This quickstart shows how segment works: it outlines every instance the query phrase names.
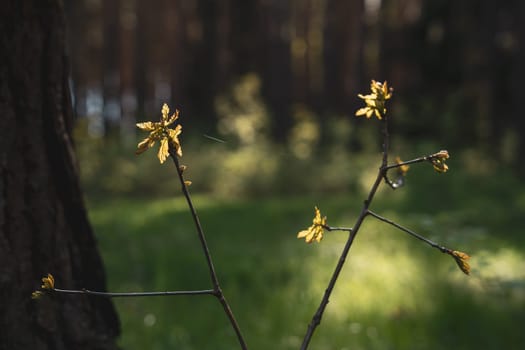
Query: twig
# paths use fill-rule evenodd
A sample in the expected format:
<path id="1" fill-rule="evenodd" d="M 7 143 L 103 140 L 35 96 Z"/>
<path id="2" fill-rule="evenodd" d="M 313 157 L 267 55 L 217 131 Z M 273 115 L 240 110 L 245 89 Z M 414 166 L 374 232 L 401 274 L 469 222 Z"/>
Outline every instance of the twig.
<path id="1" fill-rule="evenodd" d="M 353 230 L 352 228 L 342 227 L 333 227 L 325 225 L 322 227 L 328 231 L 343 231 L 352 232 Z"/>
<path id="2" fill-rule="evenodd" d="M 379 220 L 389 224 L 422 241 L 434 248 L 438 249 L 440 251 L 453 257 L 456 263 L 463 273 L 470 276 L 470 266 L 468 262 L 470 256 L 463 252 L 450 249 L 440 245 L 427 238 L 422 236 L 415 232 L 398 224 L 391 220 L 381 216 L 369 210 L 368 214 L 378 219 Z"/>
<path id="3" fill-rule="evenodd" d="M 146 297 L 155 296 L 168 296 L 191 295 L 214 295 L 216 294 L 215 290 L 210 289 L 208 290 L 201 290 L 179 291 L 148 292 L 105 292 L 86 290 L 88 289 L 77 290 L 63 289 L 55 288 L 50 290 L 57 293 L 70 294 L 83 294 L 99 296 L 112 298 L 115 297 L 139 297 L 148 296 Z"/>
<path id="4" fill-rule="evenodd" d="M 195 224 L 197 232 L 207 263 L 212 284 L 214 288 L 214 295 L 217 297 L 223 308 L 235 332 L 241 347 L 244 350 L 248 349 L 245 341 L 240 330 L 240 328 L 228 303 L 221 289 L 206 240 L 197 212 L 194 206 L 189 192 L 183 176 L 183 171 L 180 165 L 177 154 L 175 149 L 170 144 L 169 153 L 174 162 L 181 185 L 183 194 L 186 199 L 189 208 Z"/>
<path id="5" fill-rule="evenodd" d="M 183 194 L 186 199 L 189 208 L 197 230 L 198 235 L 207 263 L 212 284 L 215 290 L 221 289 L 220 287 L 211 256 L 201 224 L 197 213 L 193 203 L 183 176 L 183 172 L 181 169 L 177 154 L 170 146 L 169 153 L 174 162 L 181 185 Z"/>
<path id="6" fill-rule="evenodd" d="M 387 170 L 389 141 L 388 124 L 388 120 L 385 115 L 383 121 L 383 153 L 382 162 L 375 181 L 371 188 L 367 198 L 359 215 L 354 226 L 350 231 L 349 236 L 331 278 L 325 291 L 325 293 L 317 310 L 309 324 L 300 349 L 305 350 L 307 349 L 316 328 L 320 323 L 332 292 L 342 269 L 351 247 L 362 223 L 368 214 L 368 209 L 385 175 Z"/>
<path id="7" fill-rule="evenodd" d="M 398 224 L 391 220 L 377 214 L 370 210 L 368 210 L 368 214 L 374 217 L 379 220 L 389 224 L 410 235 L 424 242 L 432 247 L 437 249 L 444 253 L 449 253 L 451 250 L 438 244 L 427 238 L 422 236 L 419 234 L 403 226 Z"/>
<path id="8" fill-rule="evenodd" d="M 430 155 L 416 158 L 408 161 L 403 161 L 397 162 L 393 164 L 387 165 L 385 167 L 384 179 L 387 184 L 394 190 L 395 190 L 403 186 L 404 184 L 405 171 L 400 170 L 398 176 L 394 181 L 389 178 L 388 173 L 389 170 L 395 168 L 399 169 L 405 166 L 426 161 L 431 161 L 436 158 L 437 154 L 434 153 Z"/>
<path id="9" fill-rule="evenodd" d="M 436 158 L 436 154 L 431 154 L 431 155 L 419 157 L 414 159 L 393 164 L 387 165 L 385 168 L 387 171 L 393 168 L 397 168 L 405 165 L 409 165 L 426 161 L 429 161 L 435 158 Z"/>

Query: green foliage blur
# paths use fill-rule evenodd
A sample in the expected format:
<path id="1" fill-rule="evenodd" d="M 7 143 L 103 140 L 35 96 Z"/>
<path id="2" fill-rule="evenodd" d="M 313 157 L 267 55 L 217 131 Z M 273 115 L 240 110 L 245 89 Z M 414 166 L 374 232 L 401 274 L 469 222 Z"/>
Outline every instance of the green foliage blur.
<path id="1" fill-rule="evenodd" d="M 439 242 L 471 254 L 472 275 L 466 277 L 449 257 L 378 221 L 367 219 L 351 252 L 322 322 L 312 341 L 312 349 L 483 349 L 518 348 L 525 343 L 523 331 L 525 296 L 525 241 L 522 234 L 522 216 L 525 209 L 525 186 L 510 176 L 475 177 L 458 170 L 461 162 L 451 163 L 454 172 L 443 176 L 424 166 L 413 173 L 406 188 L 394 191 L 386 188 L 379 193 L 373 209 Z M 352 225 L 361 206 L 362 193 L 349 191 L 337 194 L 325 193 L 243 199 L 215 198 L 209 195 L 198 195 L 195 199 L 224 291 L 235 313 L 251 349 L 297 349 L 329 279 L 346 238 L 344 233 L 328 233 L 320 244 L 308 245 L 295 237 L 298 231 L 310 225 L 314 205 L 318 205 L 328 217 L 329 224 L 337 226 Z M 205 261 L 183 197 L 174 193 L 173 198 L 147 199 L 116 198 L 90 201 L 90 214 L 107 268 L 110 290 L 117 291 L 204 289 L 210 286 Z M 124 349 L 237 349 L 236 339 L 218 303 L 211 297 L 189 297 L 115 299 L 123 327 L 121 344 Z"/>
<path id="2" fill-rule="evenodd" d="M 366 158 L 355 156 L 350 143 L 359 144 L 360 151 L 368 149 L 376 149 L 377 138 L 374 125 L 360 125 L 359 134 L 348 116 L 326 117 L 316 115 L 304 105 L 295 106 L 292 117 L 293 123 L 286 142 L 274 143 L 270 130 L 274 127 L 260 94 L 260 80 L 256 75 L 248 74 L 235 85 L 229 92 L 216 98 L 216 109 L 220 117 L 214 135 L 208 135 L 207 128 L 193 122 L 192 116 L 186 116 L 182 110 L 180 122 L 183 126 L 182 145 L 184 156 L 181 163 L 188 165 L 188 170 L 185 174 L 193 181 L 193 190 L 231 198 L 272 193 L 284 194 L 323 191 L 336 191 L 354 189 L 359 180 L 358 173 L 352 170 L 358 166 L 357 162 L 366 162 Z M 156 147 L 138 157 L 134 153 L 136 143 L 146 136 L 138 132 L 127 134 L 124 138 L 120 132 L 103 137 L 94 138 L 89 135 L 89 119 L 83 118 L 76 129 L 77 151 L 81 160 L 81 174 L 84 185 L 90 194 L 142 195 L 155 196 L 166 194 L 171 196 L 178 187 L 177 181 L 171 181 L 174 174 L 173 169 L 166 165 L 159 167 L 156 157 Z M 150 116 L 148 120 L 156 120 L 159 116 Z"/>
<path id="3" fill-rule="evenodd" d="M 352 226 L 380 165 L 380 137 L 376 123 L 347 116 L 317 115 L 303 105 L 293 107 L 293 122 L 286 142 L 273 142 L 270 131 L 274 126 L 257 94 L 257 77 L 248 76 L 238 89 L 215 100 L 219 118 L 216 131 L 210 133 L 181 112 L 183 156 L 180 163 L 189 166 L 184 175 L 193 182 L 191 188 L 223 289 L 251 349 L 297 349 L 327 284 L 347 236 L 342 233 L 327 233 L 321 244 L 308 245 L 296 238 L 296 233 L 310 225 L 314 206 L 319 206 L 331 226 Z M 462 147 L 460 152 L 438 142 L 399 136 L 393 132 L 391 159 L 398 155 L 405 160 L 447 149 L 451 155 L 449 173 L 437 174 L 429 163 L 411 166 L 404 187 L 394 191 L 382 185 L 371 209 L 444 245 L 471 254 L 472 276 L 463 276 L 451 258 L 382 223 L 368 217 L 354 245 L 321 324 L 313 339 L 311 349 L 516 349 L 525 343 L 521 327 L 525 320 L 525 242 L 522 231 L 525 208 L 525 187 L 516 175 L 482 151 Z M 206 289 L 211 286 L 203 254 L 171 162 L 159 165 L 156 147 L 137 157 L 134 153 L 137 142 L 146 135 L 137 134 L 92 138 L 81 118 L 75 136 L 82 180 L 88 199 L 90 214 L 105 262 L 111 291 L 150 291 Z M 121 344 L 124 349 L 236 349 L 238 343 L 217 301 L 210 297 L 187 296 L 115 300 L 123 325 Z M 393 130 L 404 124 L 394 119 Z"/>

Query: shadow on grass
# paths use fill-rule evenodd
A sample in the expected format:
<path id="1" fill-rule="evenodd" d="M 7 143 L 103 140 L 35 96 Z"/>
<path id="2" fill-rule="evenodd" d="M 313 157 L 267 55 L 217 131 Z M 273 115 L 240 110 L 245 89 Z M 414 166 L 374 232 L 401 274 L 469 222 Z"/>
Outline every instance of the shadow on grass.
<path id="1" fill-rule="evenodd" d="M 372 218 L 367 220 L 354 245 L 321 325 L 312 341 L 312 349 L 480 349 L 519 348 L 525 341 L 521 328 L 525 317 L 521 311 L 525 307 L 524 245 L 519 222 L 525 206 L 524 188 L 519 184 L 467 176 L 451 180 L 444 176 L 415 173 L 406 188 L 392 193 L 379 193 L 373 209 L 449 247 L 467 251 L 472 255 L 472 277 L 463 276 L 449 257 Z M 363 195 L 341 194 L 336 196 L 277 198 L 228 202 L 201 196 L 196 196 L 196 203 L 221 282 L 251 349 L 297 349 L 334 268 L 346 237 L 344 233 L 328 233 L 322 243 L 307 245 L 295 238 L 296 232 L 310 225 L 314 206 L 319 205 L 331 225 L 348 226 L 353 224 L 362 202 Z M 205 263 L 193 225 L 182 198 L 145 201 L 129 199 L 91 204 L 91 215 L 108 271 L 110 289 L 115 291 L 132 290 L 204 289 L 210 286 Z M 236 349 L 238 344 L 219 305 L 212 297 L 179 297 L 173 298 L 129 299 L 116 301 L 123 325 L 122 346 L 127 349 Z"/>

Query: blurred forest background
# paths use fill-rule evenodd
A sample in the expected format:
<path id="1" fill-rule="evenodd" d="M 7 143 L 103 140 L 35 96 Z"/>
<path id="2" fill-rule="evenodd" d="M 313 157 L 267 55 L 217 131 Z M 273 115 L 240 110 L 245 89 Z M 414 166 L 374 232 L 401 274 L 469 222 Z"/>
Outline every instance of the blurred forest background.
<path id="1" fill-rule="evenodd" d="M 211 231 L 210 244 L 227 295 L 253 349 L 296 349 L 322 293 L 345 238 L 329 236 L 319 246 L 307 246 L 296 240 L 295 233 L 310 224 L 313 205 L 319 205 L 332 225 L 350 226 L 379 163 L 380 139 L 377 122 L 353 117 L 362 102 L 355 95 L 368 92 L 370 79 L 387 80 L 396 91 L 388 107 L 392 128 L 392 154 L 408 159 L 446 149 L 451 153 L 449 174 L 435 175 L 430 165 L 412 166 L 404 189 L 378 193 L 378 209 L 421 233 L 473 255 L 473 276 L 466 280 L 447 259 L 377 223 L 368 224 L 352 255 L 312 347 L 318 349 L 478 349 L 521 348 L 525 342 L 520 326 L 525 323 L 525 243 L 522 232 L 525 209 L 525 187 L 520 179 L 525 172 L 525 121 L 522 104 L 525 74 L 525 1 L 434 0 L 66 0 L 74 105 L 78 118 L 75 139 L 92 218 L 108 270 L 110 288 L 116 290 L 200 288 L 208 283 L 198 244 L 182 201 L 164 198 L 178 196 L 179 188 L 170 165 L 159 166 L 153 151 L 137 157 L 133 153 L 141 136 L 135 122 L 158 119 L 163 102 L 181 110 L 183 160 L 206 228 Z M 191 299 L 162 299 L 116 301 L 123 324 L 123 345 L 128 349 L 229 349 L 237 347 L 228 328 L 216 306 Z"/>
<path id="2" fill-rule="evenodd" d="M 75 106 L 87 137 L 119 140 L 121 146 L 129 146 L 136 141 L 135 121 L 157 119 L 163 102 L 181 110 L 185 134 L 200 135 L 199 144 L 211 144 L 201 135 L 206 134 L 243 146 L 256 143 L 263 148 L 272 144 L 284 145 L 301 160 L 307 158 L 323 147 L 338 142 L 347 151 L 362 151 L 372 135 L 356 135 L 361 120 L 351 118 L 360 103 L 355 94 L 367 91 L 370 79 L 387 80 L 395 87 L 395 97 L 390 107 L 395 135 L 413 145 L 420 142 L 436 142 L 454 155 L 461 150 L 476 150 L 485 163 L 504 164 L 523 171 L 525 120 L 522 116 L 522 83 L 525 79 L 524 4 L 519 1 L 374 0 L 358 1 L 323 0 L 226 0 L 222 1 L 194 0 L 84 0 L 66 2 L 68 20 Z M 267 165 L 258 172 L 266 176 L 277 168 L 276 159 L 266 159 Z M 119 163 L 121 171 L 132 166 Z M 233 159 L 224 159 L 224 163 L 236 163 Z M 107 174 L 111 167 L 103 166 Z"/>

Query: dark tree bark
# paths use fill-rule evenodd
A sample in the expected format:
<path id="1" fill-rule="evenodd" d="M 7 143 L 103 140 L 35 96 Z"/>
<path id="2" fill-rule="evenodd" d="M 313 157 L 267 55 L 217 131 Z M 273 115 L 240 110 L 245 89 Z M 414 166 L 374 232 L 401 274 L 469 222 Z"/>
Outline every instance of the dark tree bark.
<path id="1" fill-rule="evenodd" d="M 116 349 L 115 338 L 119 332 L 119 322 L 111 302 L 107 299 L 71 296 L 48 295 L 39 300 L 31 300 L 31 291 L 39 289 L 41 276 L 49 272 L 55 275 L 57 287 L 105 290 L 105 273 L 83 202 L 71 137 L 72 125 L 72 110 L 68 85 L 68 70 L 65 52 L 65 28 L 62 2 L 58 0 L 3 1 L 0 11 L 0 289 L 0 348 L 12 350 L 24 349 Z"/>

